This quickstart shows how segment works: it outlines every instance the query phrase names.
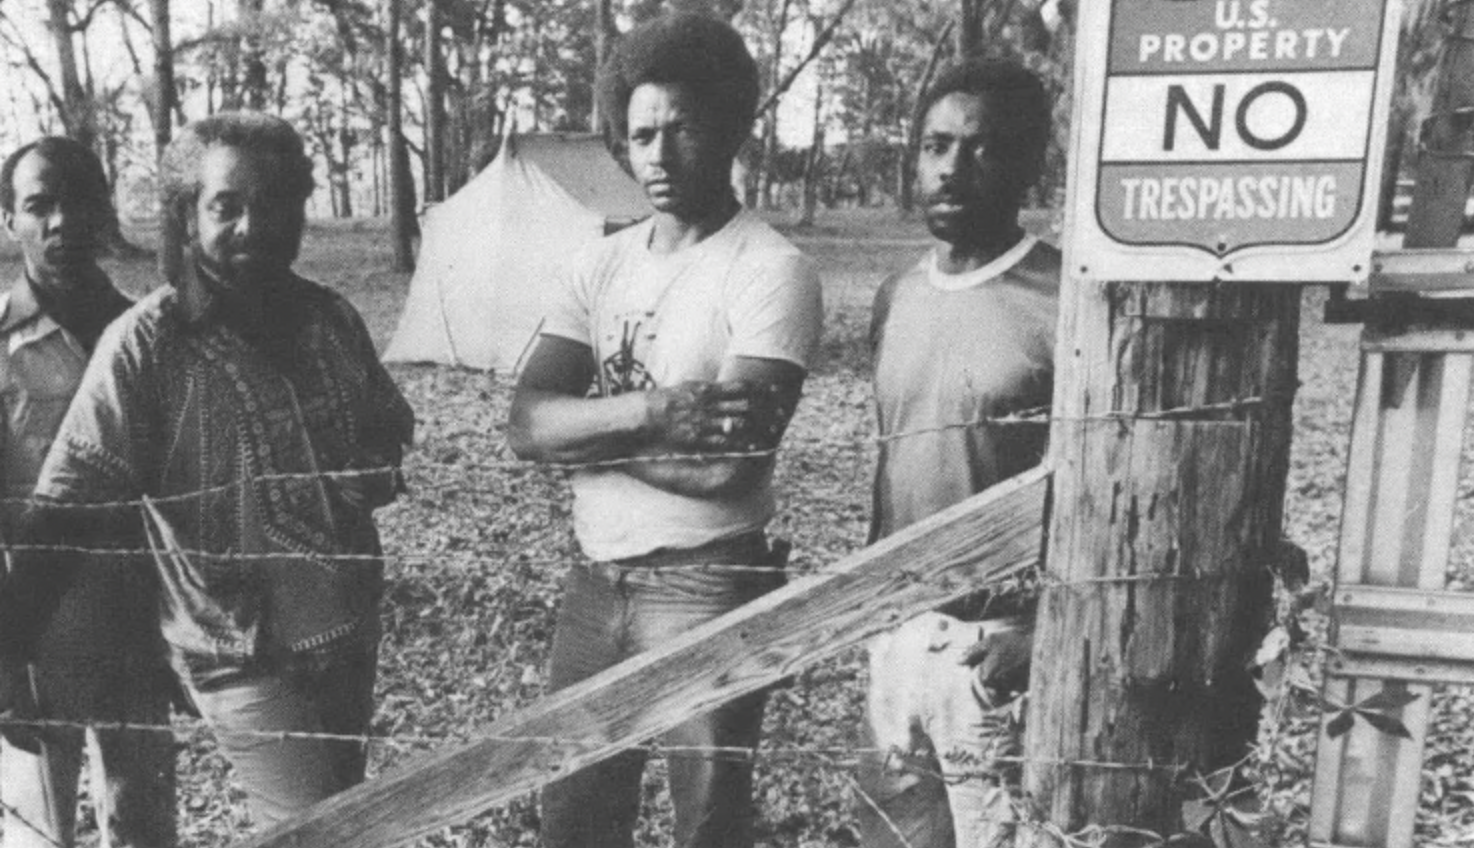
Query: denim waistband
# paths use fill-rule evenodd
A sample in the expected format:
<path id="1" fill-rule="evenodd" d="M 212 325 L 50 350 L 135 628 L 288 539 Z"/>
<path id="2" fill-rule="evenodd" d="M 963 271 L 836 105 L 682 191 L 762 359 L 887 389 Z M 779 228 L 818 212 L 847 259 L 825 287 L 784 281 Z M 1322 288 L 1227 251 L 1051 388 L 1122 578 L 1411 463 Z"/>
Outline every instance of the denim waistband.
<path id="1" fill-rule="evenodd" d="M 697 547 L 680 549 L 662 548 L 637 556 L 593 564 L 619 568 L 638 569 L 683 566 L 694 564 L 740 564 L 781 566 L 786 557 L 789 546 L 785 540 L 775 540 L 771 545 L 764 531 L 758 530 L 739 535 L 716 540 Z"/>

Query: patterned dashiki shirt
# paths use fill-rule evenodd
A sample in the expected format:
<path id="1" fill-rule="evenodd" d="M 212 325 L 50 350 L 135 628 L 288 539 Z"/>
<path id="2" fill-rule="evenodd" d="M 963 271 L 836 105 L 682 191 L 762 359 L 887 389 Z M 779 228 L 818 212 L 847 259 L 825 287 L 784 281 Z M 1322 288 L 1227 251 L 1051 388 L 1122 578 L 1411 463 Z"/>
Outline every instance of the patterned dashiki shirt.
<path id="1" fill-rule="evenodd" d="M 377 607 L 382 585 L 381 547 L 370 511 L 398 494 L 397 468 L 413 429 L 413 412 L 379 361 L 361 317 L 345 299 L 323 287 L 293 275 L 269 286 L 279 324 L 271 329 L 281 342 L 273 351 L 244 337 L 239 328 L 179 289 L 164 286 L 139 302 L 105 331 L 41 472 L 36 497 L 56 504 L 134 502 L 118 508 L 140 510 L 156 573 L 163 633 L 180 671 L 200 676 L 377 640 Z M 367 469 L 396 469 L 361 476 L 370 493 L 366 503 L 346 497 L 339 473 Z"/>

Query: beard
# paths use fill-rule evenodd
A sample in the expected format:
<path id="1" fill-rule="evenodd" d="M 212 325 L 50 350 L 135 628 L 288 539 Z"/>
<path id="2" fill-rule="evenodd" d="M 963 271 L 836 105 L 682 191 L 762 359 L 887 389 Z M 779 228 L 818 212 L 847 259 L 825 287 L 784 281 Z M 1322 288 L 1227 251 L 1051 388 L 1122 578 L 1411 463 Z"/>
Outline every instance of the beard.
<path id="1" fill-rule="evenodd" d="M 296 337 L 306 317 L 300 289 L 287 261 L 262 259 L 270 254 L 243 251 L 227 252 L 223 260 L 210 256 L 196 244 L 196 260 L 201 270 L 201 283 L 210 293 L 213 303 L 211 310 L 216 320 L 235 331 L 248 345 L 261 353 L 279 369 L 285 371 L 296 368 Z"/>
<path id="2" fill-rule="evenodd" d="M 293 253 L 279 248 L 259 248 L 229 247 L 217 257 L 197 246 L 196 253 L 200 265 L 208 271 L 210 288 L 214 294 L 223 298 L 251 301 L 260 290 L 270 287 L 273 282 L 289 275 Z"/>

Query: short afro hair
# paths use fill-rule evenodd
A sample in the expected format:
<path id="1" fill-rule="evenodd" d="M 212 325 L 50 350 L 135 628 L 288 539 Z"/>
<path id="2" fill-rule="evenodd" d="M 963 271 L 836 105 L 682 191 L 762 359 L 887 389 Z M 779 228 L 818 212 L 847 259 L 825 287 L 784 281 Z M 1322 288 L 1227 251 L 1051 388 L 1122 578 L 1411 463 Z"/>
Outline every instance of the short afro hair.
<path id="1" fill-rule="evenodd" d="M 628 133 L 627 111 L 632 92 L 640 85 L 649 83 L 687 85 L 698 92 L 698 99 L 731 135 L 734 149 L 750 132 L 756 113 L 759 92 L 758 67 L 741 36 L 730 25 L 710 15 L 686 12 L 669 12 L 646 22 L 621 37 L 597 76 L 596 97 L 614 138 L 622 141 Z"/>
<path id="2" fill-rule="evenodd" d="M 280 163 L 279 186 L 293 202 L 304 202 L 314 190 L 313 164 L 297 131 L 284 119 L 258 112 L 240 111 L 219 113 L 185 125 L 176 139 L 168 146 L 162 159 L 160 189 L 165 213 L 176 221 L 182 221 L 186 210 L 199 198 L 201 162 L 210 149 L 217 147 L 231 147 L 273 157 Z"/>
<path id="3" fill-rule="evenodd" d="M 8 156 L 0 167 L 0 210 L 14 213 L 16 200 L 14 175 L 21 161 L 29 154 L 33 152 L 59 168 L 81 187 L 98 206 L 106 208 L 110 217 L 115 214 L 111 198 L 111 187 L 101 160 L 91 149 L 73 139 L 63 136 L 46 136 L 23 145 Z"/>
<path id="4" fill-rule="evenodd" d="M 1030 165 L 1029 183 L 1037 177 L 1052 134 L 1052 100 L 1040 78 L 1016 60 L 997 57 L 971 57 L 945 66 L 926 90 L 920 94 L 919 113 L 923 124 L 936 103 L 950 94 L 960 93 L 978 96 L 998 105 L 997 114 L 1005 118 L 1007 126 L 997 129 L 997 141 L 1003 145 L 1011 158 L 1017 158 Z"/>

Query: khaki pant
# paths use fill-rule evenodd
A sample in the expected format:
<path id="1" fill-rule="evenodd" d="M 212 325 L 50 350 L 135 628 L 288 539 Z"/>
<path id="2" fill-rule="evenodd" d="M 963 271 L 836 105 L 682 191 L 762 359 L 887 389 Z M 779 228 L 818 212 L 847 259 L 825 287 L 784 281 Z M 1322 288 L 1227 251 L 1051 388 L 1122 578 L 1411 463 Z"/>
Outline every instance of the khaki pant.
<path id="1" fill-rule="evenodd" d="M 867 696 L 866 748 L 859 775 L 858 813 L 863 848 L 1006 848 L 1011 845 L 1017 817 L 1009 793 L 1018 772 L 1016 763 L 996 759 L 1017 757 L 1021 749 L 1021 727 L 1013 717 L 1014 705 L 986 706 L 976 693 L 974 669 L 962 660 L 986 628 L 1014 627 L 1014 622 L 1001 620 L 967 623 L 940 613 L 926 613 L 875 639 L 870 646 L 870 684 Z"/>

